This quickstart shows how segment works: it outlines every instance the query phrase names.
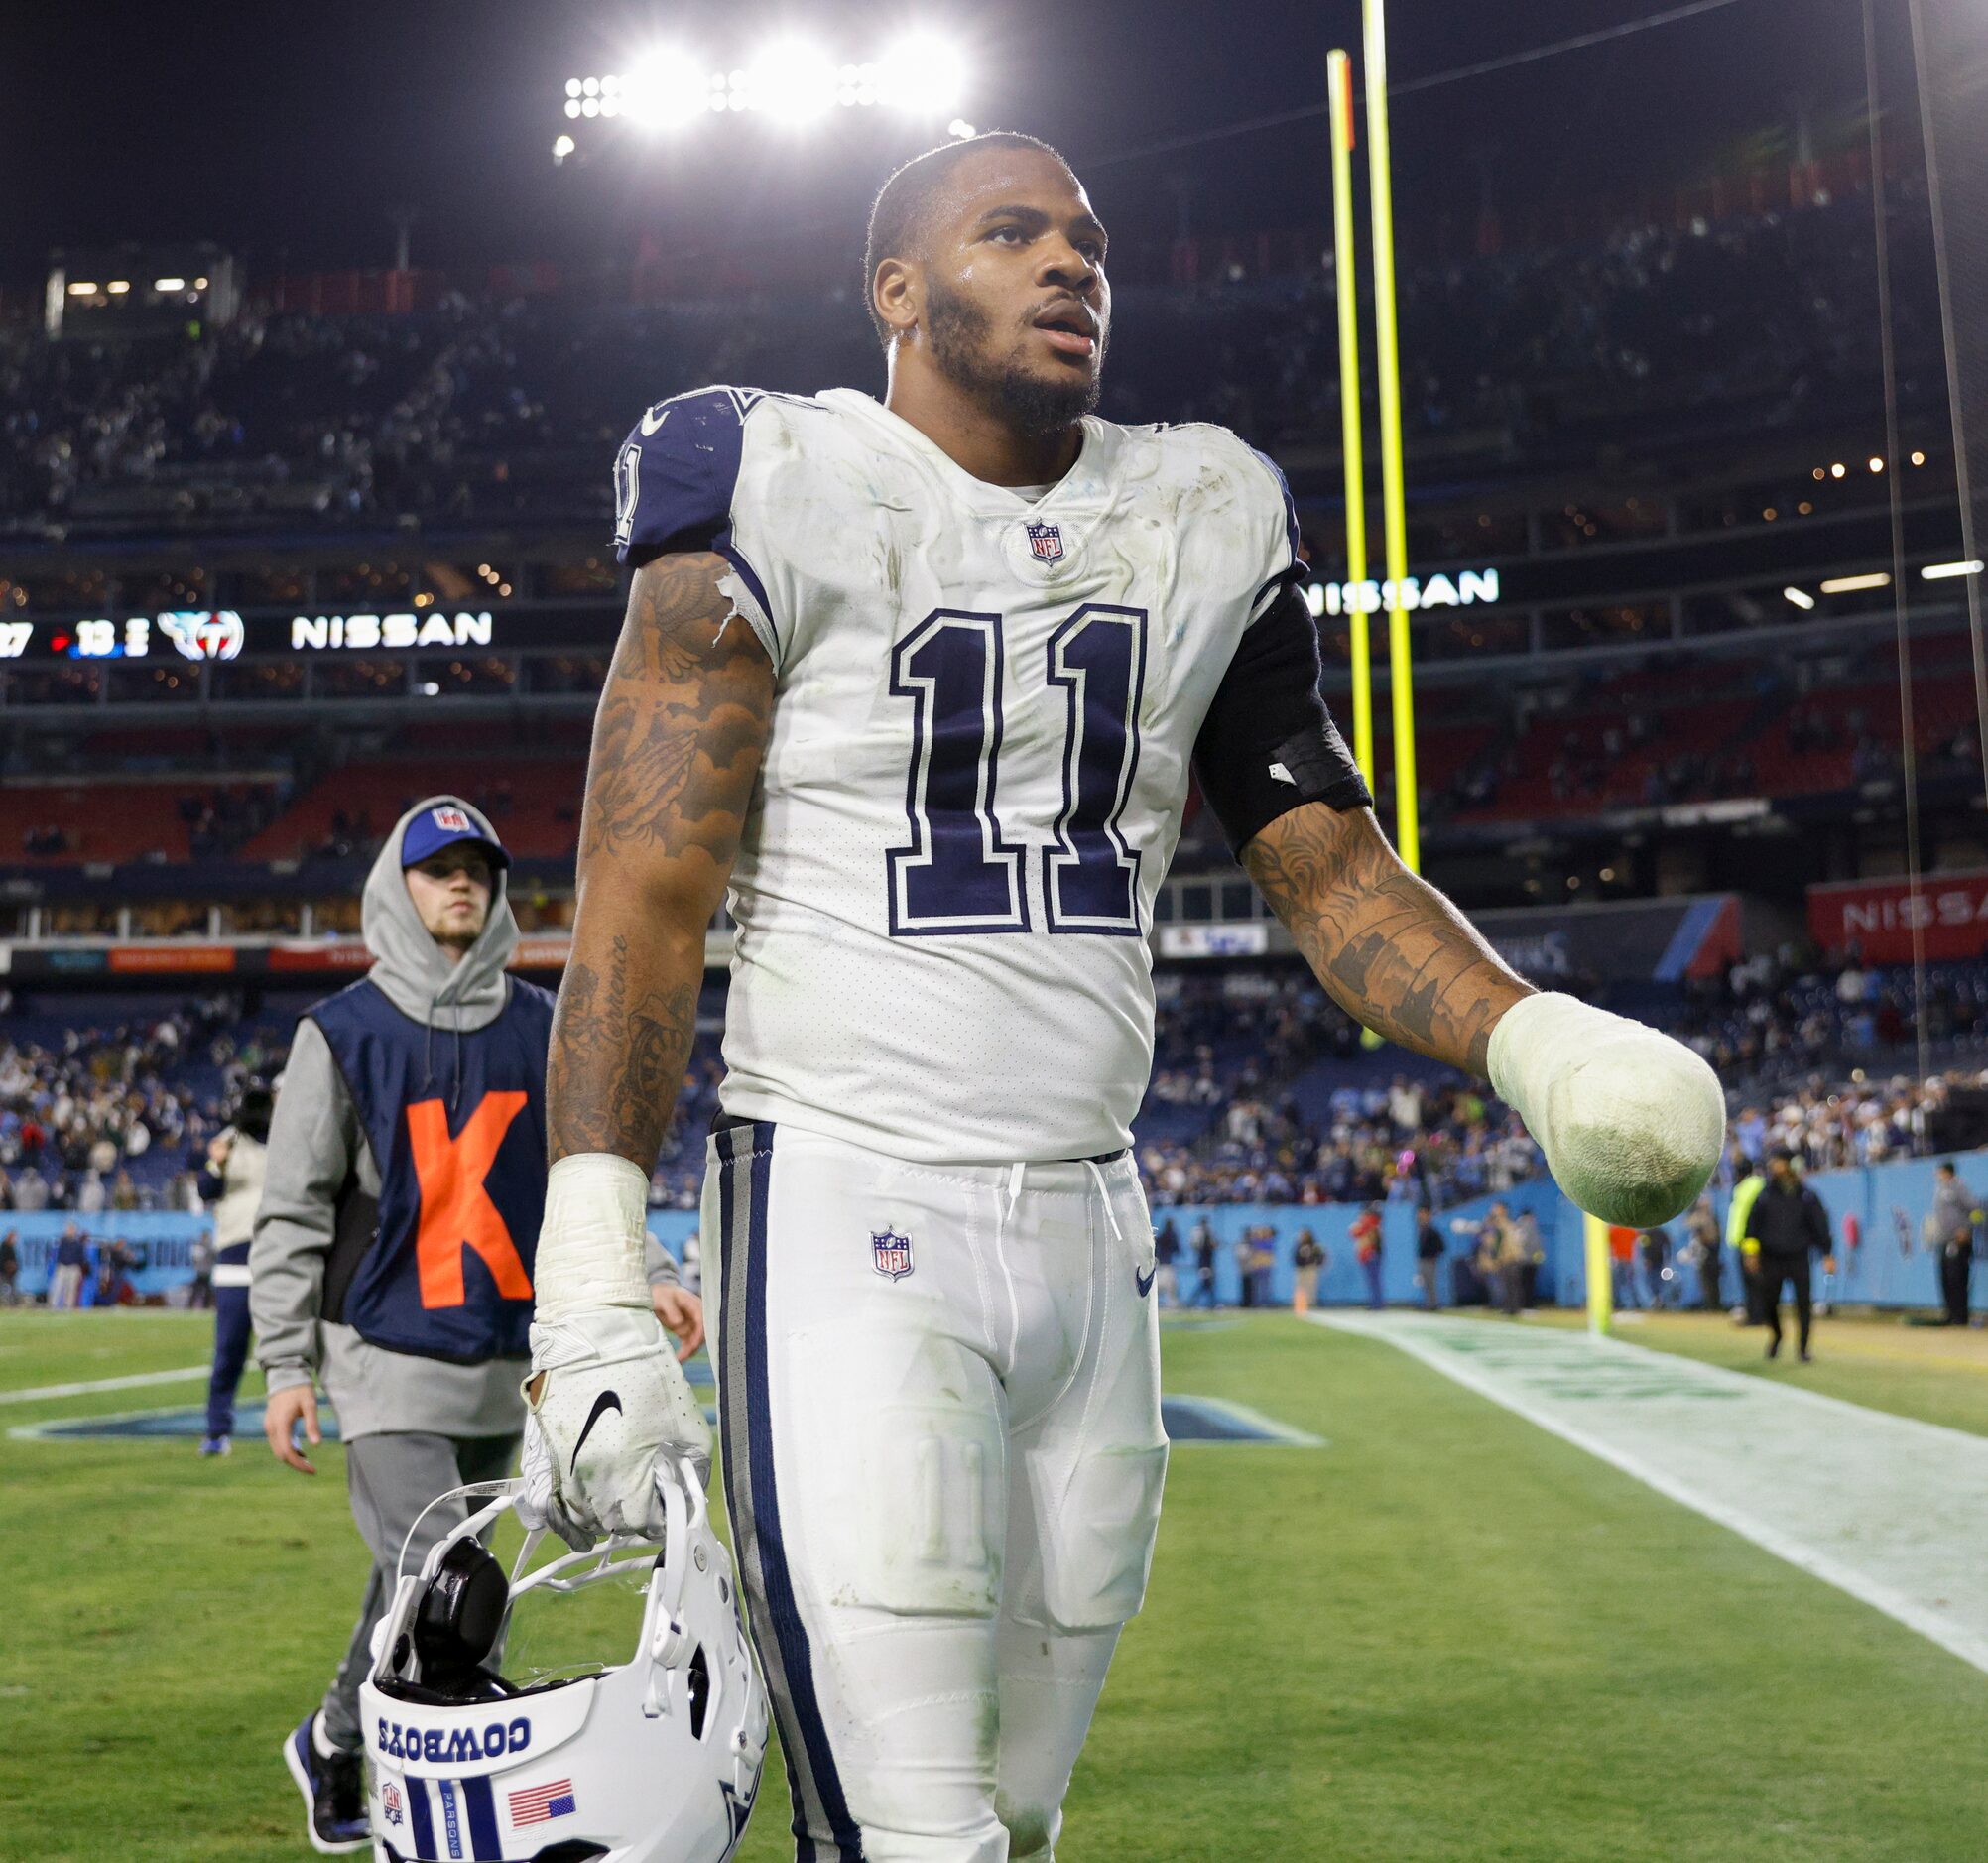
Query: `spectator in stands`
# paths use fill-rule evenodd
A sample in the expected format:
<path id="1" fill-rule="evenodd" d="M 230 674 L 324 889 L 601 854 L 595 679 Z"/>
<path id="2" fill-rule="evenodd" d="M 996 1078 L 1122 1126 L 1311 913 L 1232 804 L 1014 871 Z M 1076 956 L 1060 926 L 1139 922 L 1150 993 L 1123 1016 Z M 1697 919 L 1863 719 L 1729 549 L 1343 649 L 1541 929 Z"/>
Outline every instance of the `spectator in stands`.
<path id="1" fill-rule="evenodd" d="M 1802 1363 L 1810 1362 L 1809 1338 L 1812 1321 L 1812 1257 L 1830 1252 L 1829 1221 L 1818 1196 L 1798 1176 L 1793 1153 L 1782 1147 L 1771 1154 L 1767 1180 L 1748 1213 L 1745 1236 L 1759 1244 L 1761 1310 L 1770 1334 L 1766 1357 L 1777 1358 L 1783 1340 L 1779 1301 L 1784 1284 L 1793 1283 L 1797 1307 L 1799 1356 Z"/>
<path id="2" fill-rule="evenodd" d="M 1328 1254 L 1317 1240 L 1311 1228 L 1307 1226 L 1299 1230 L 1294 1249 L 1294 1310 L 1301 1314 L 1308 1312 L 1315 1306 L 1320 1274 L 1328 1265 Z"/>
<path id="3" fill-rule="evenodd" d="M 55 1251 L 48 1301 L 50 1310 L 72 1309 L 79 1304 L 89 1258 L 87 1243 L 79 1227 L 71 1222 L 65 1225 Z"/>
<path id="4" fill-rule="evenodd" d="M 1381 1204 L 1370 1201 L 1349 1226 L 1349 1236 L 1354 1242 L 1356 1259 L 1366 1280 L 1368 1293 L 1367 1305 L 1370 1310 L 1382 1310 L 1385 1304 L 1383 1271 L 1383 1220 Z"/>
<path id="5" fill-rule="evenodd" d="M 1432 1210 L 1425 1204 L 1417 1207 L 1416 1278 L 1423 1295 L 1426 1310 L 1436 1311 L 1441 1307 L 1441 1271 L 1446 1249 Z"/>
<path id="6" fill-rule="evenodd" d="M 18 1279 L 21 1267 L 21 1261 L 18 1245 L 18 1231 L 10 1228 L 0 1238 L 0 1306 L 13 1307 L 19 1304 Z"/>
<path id="7" fill-rule="evenodd" d="M 1942 1304 L 1948 1325 L 1966 1326 L 1969 1322 L 1969 1302 L 1975 1231 L 1984 1216 L 1974 1193 L 1960 1180 L 1953 1162 L 1945 1159 L 1936 1166 L 1931 1224 L 1938 1259 Z"/>
<path id="8" fill-rule="evenodd" d="M 52 1199 L 49 1182 L 40 1170 L 31 1165 L 16 1173 L 10 1181 L 13 1207 L 25 1213 L 39 1212 L 48 1208 Z"/>

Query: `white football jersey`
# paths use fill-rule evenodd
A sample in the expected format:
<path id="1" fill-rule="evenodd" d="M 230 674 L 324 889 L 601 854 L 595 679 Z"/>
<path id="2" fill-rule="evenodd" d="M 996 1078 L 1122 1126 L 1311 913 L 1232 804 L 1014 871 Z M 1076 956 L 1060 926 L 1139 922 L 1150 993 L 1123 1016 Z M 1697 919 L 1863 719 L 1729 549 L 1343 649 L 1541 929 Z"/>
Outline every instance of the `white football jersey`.
<path id="1" fill-rule="evenodd" d="M 1296 566 L 1296 519 L 1278 470 L 1227 431 L 1209 426 L 1125 428 L 1091 417 L 1073 468 L 1039 500 L 973 478 L 917 430 L 862 393 L 838 388 L 808 399 L 714 387 L 655 406 L 617 460 L 618 549 L 637 562 L 669 550 L 719 550 L 735 567 L 729 586 L 778 670 L 762 788 L 746 823 L 728 902 L 738 927 L 724 1041 L 726 1113 L 791 1124 L 916 1162 L 1035 1162 L 1095 1156 L 1124 1148 L 1151 1070 L 1154 1007 L 1148 939 L 1154 898 L 1178 842 L 1195 738 L 1242 636 Z"/>

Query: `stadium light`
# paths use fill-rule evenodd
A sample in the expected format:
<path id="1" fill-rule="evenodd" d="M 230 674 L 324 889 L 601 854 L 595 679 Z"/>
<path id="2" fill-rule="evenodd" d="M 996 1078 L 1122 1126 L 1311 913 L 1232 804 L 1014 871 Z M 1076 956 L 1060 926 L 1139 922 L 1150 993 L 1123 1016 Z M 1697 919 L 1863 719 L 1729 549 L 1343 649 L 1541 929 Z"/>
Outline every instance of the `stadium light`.
<path id="1" fill-rule="evenodd" d="M 1978 575 L 1983 572 L 1984 564 L 1981 559 L 1966 560 L 1928 565 L 1922 569 L 1922 579 L 1936 580 Z"/>
<path id="2" fill-rule="evenodd" d="M 97 282 L 73 281 L 67 287 L 68 294 L 75 296 L 93 296 L 98 292 L 99 286 Z"/>
<path id="3" fill-rule="evenodd" d="M 702 63 L 682 53 L 659 51 L 644 58 L 625 78 L 603 78 L 603 87 L 613 85 L 619 92 L 622 112 L 644 129 L 677 129 L 708 112 L 712 92 L 710 76 Z"/>
<path id="4" fill-rule="evenodd" d="M 128 293 L 130 289 L 129 281 L 123 280 L 112 280 L 107 287 L 108 293 L 112 295 L 123 295 Z"/>
<path id="5" fill-rule="evenodd" d="M 1819 582 L 1820 591 L 1825 594 L 1836 594 L 1871 590 L 1889 586 L 1893 577 L 1887 572 L 1876 572 L 1828 579 Z"/>
<path id="6" fill-rule="evenodd" d="M 562 134 L 554 141 L 552 152 L 556 163 L 561 163 L 575 152 L 576 144 L 570 135 Z"/>
<path id="7" fill-rule="evenodd" d="M 564 81 L 563 115 L 568 119 L 625 117 L 644 129 L 683 128 L 706 113 L 753 112 L 795 127 L 814 121 L 832 108 L 884 106 L 935 119 L 957 109 L 966 91 L 966 62 L 959 48 L 934 34 L 915 33 L 891 44 L 875 62 L 833 63 L 815 45 L 798 38 L 774 41 L 743 66 L 711 70 L 679 50 L 649 52 L 628 72 L 570 78 Z M 973 125 L 955 114 L 946 132 L 960 139 L 978 134 Z"/>
<path id="8" fill-rule="evenodd" d="M 1815 599 L 1804 590 L 1792 585 L 1784 588 L 1783 593 L 1787 601 L 1804 611 L 1812 610 L 1816 605 Z"/>
<path id="9" fill-rule="evenodd" d="M 964 64 L 957 48 L 932 35 L 916 33 L 887 48 L 876 66 L 876 89 L 880 101 L 892 107 L 933 116 L 957 110 L 964 88 Z"/>
<path id="10" fill-rule="evenodd" d="M 186 288 L 186 279 L 177 277 L 158 278 L 154 282 L 154 291 L 161 293 L 174 293 L 182 291 Z"/>
<path id="11" fill-rule="evenodd" d="M 747 67 L 741 89 L 745 107 L 792 126 L 812 121 L 835 104 L 838 71 L 815 48 L 804 42 L 789 40 L 767 47 Z"/>

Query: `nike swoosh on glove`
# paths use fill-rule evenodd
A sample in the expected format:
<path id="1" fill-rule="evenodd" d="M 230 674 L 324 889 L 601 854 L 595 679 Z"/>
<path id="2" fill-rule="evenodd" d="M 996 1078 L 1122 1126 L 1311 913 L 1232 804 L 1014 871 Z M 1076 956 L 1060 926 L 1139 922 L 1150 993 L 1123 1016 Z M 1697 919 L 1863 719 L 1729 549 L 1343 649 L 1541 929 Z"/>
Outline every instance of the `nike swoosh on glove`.
<path id="1" fill-rule="evenodd" d="M 524 1479 L 519 1513 L 526 1526 L 550 1526 L 570 1544 L 620 1532 L 660 1539 L 665 1519 L 654 1476 L 660 1455 L 687 1459 L 701 1480 L 708 1480 L 711 1447 L 708 1424 L 653 1310 L 622 1306 L 576 1309 L 532 1326 L 532 1374 L 545 1374 L 527 1423 Z"/>

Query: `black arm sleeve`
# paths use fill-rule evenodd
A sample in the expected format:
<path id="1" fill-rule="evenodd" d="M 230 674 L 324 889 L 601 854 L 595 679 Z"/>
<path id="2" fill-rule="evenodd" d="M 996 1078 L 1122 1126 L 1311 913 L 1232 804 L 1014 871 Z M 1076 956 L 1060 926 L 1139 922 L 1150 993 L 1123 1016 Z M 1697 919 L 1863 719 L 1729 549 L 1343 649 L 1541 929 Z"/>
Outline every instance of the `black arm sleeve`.
<path id="1" fill-rule="evenodd" d="M 1245 631 L 1196 739 L 1193 769 L 1234 852 L 1239 853 L 1270 822 L 1307 802 L 1321 802 L 1341 812 L 1371 806 L 1374 799 L 1319 694 L 1319 660 L 1315 625 L 1299 589 L 1288 586 L 1263 616 Z"/>

